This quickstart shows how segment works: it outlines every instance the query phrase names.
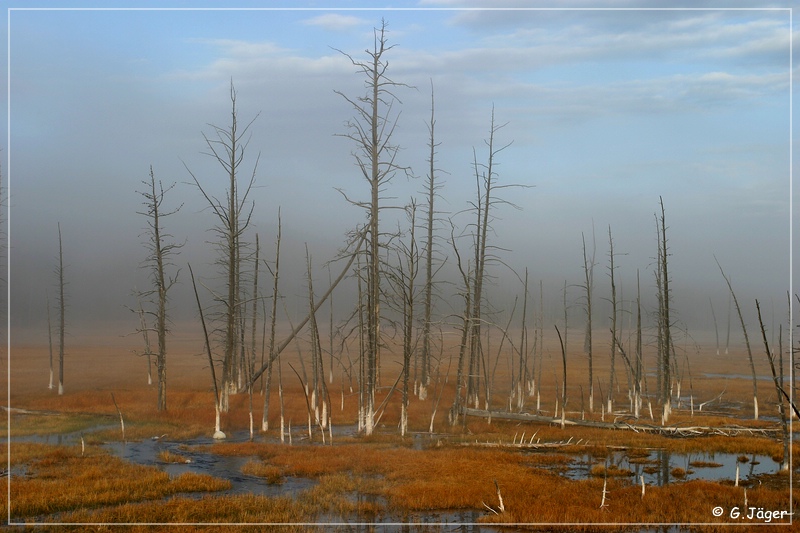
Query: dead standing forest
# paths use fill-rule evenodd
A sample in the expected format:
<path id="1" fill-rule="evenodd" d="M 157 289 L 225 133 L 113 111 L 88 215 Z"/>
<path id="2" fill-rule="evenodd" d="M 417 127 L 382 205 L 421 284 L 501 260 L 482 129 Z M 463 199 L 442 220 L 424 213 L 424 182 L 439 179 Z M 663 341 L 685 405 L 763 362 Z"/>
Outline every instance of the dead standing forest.
<path id="1" fill-rule="evenodd" d="M 613 227 L 588 228 L 582 236 L 583 278 L 545 288 L 532 271 L 512 269 L 513 251 L 497 246 L 493 223 L 503 212 L 517 210 L 536 189 L 512 182 L 499 171 L 505 150 L 514 150 L 513 139 L 504 138 L 504 121 L 488 103 L 486 128 L 473 151 L 472 200 L 452 214 L 439 207 L 449 172 L 436 166 L 442 141 L 437 136 L 435 79 L 426 88 L 411 87 L 391 76 L 392 47 L 385 23 L 375 30 L 373 44 L 359 56 L 343 53 L 364 85 L 363 94 L 335 91 L 350 118 L 339 135 L 364 183 L 359 194 L 336 189 L 347 204 L 363 213 L 363 222 L 344 236 L 339 255 L 327 261 L 324 273 L 313 271 L 312 251 L 306 245 L 307 296 L 302 320 L 291 321 L 282 292 L 282 223 L 279 209 L 273 235 L 255 234 L 250 223 L 258 207 L 250 197 L 264 165 L 250 126 L 262 116 L 240 117 L 235 80 L 230 80 L 229 123 L 209 125 L 199 142 L 226 184 L 224 196 L 215 196 L 208 180 L 184 164 L 189 183 L 162 183 L 153 167 L 139 188 L 148 288 L 135 291 L 131 328 L 142 341 L 135 361 L 156 393 L 143 396 L 97 392 L 79 400 L 64 381 L 71 275 L 62 258 L 69 245 L 60 232 L 55 295 L 47 295 L 50 386 L 63 401 L 49 397 L 9 411 L 10 431 L 30 431 L 55 410 L 88 417 L 100 401 L 118 419 L 122 438 L 186 439 L 208 433 L 207 418 L 214 409 L 214 453 L 259 457 L 246 464 L 250 474 L 281 484 L 288 476 L 348 477 L 343 491 L 381 495 L 380 503 L 311 510 L 285 502 L 277 520 L 263 501 L 258 521 L 304 522 L 331 516 L 371 521 L 380 516 L 397 516 L 422 509 L 477 508 L 468 521 L 523 522 L 651 522 L 652 513 L 630 514 L 626 501 L 645 500 L 645 479 L 613 464 L 618 450 L 666 449 L 769 455 L 779 464 L 774 478 L 751 488 L 750 498 L 776 511 L 793 505 L 787 493 L 790 469 L 795 364 L 789 324 L 779 326 L 778 341 L 765 327 L 759 302 L 739 301 L 725 265 L 717 263 L 732 303 L 727 337 L 741 333 L 746 344 L 729 355 L 748 374 L 735 381 L 709 378 L 712 368 L 674 310 L 669 223 L 669 205 L 654 197 L 652 225 L 654 261 L 636 270 L 636 295 L 620 295 Z M 388 455 L 408 453 L 420 433 L 431 437 L 423 449 L 444 447 L 453 455 L 444 462 L 467 465 L 464 476 L 486 460 L 466 453 L 491 453 L 503 475 L 494 472 L 451 502 L 444 486 L 433 487 L 437 476 L 460 486 L 466 481 L 432 463 L 424 481 L 404 479 L 405 470 L 346 464 L 306 471 L 301 459 L 282 457 L 278 447 L 297 443 L 376 447 Z M 589 453 L 595 466 L 580 490 L 586 509 L 552 514 L 532 506 L 514 485 L 518 458 L 512 451 L 558 451 L 549 461 L 562 464 L 570 454 Z M 128 513 L 144 513 L 150 521 L 162 521 L 151 507 L 103 515 L 113 499 L 94 502 L 99 514 L 76 511 L 76 503 L 47 504 L 33 501 L 36 471 L 53 465 L 52 453 L 77 461 L 88 458 L 84 435 L 68 450 L 22 451 L 23 443 L 10 444 L 9 469 L 44 453 L 11 488 L 9 514 L 25 520 L 70 510 L 70 522 L 118 521 Z M 170 232 L 170 218 L 179 213 L 186 186 L 203 197 L 214 224 L 217 278 L 200 280 L 180 256 L 185 241 Z M 178 283 L 191 286 L 204 338 L 192 385 L 172 393 L 171 292 Z M 426 163 L 407 167 L 392 134 L 401 118 L 403 91 L 431 91 Z M 696 481 L 658 487 L 664 497 L 683 497 L 705 491 L 722 502 L 741 500 L 738 465 L 735 483 Z M 709 497 L 681 509 L 658 504 L 657 522 L 713 522 Z M 514 300 L 500 304 L 489 296 L 499 277 L 519 284 Z M 392 183 L 412 176 L 421 184 L 418 197 L 395 198 Z M 543 305 L 545 291 L 561 295 L 561 319 L 548 324 Z M 88 439 L 91 448 L 120 436 L 107 427 Z M 211 521 L 234 521 L 252 511 L 240 501 L 240 515 L 201 514 Z M 335 317 L 333 300 L 353 302 L 348 313 Z M 222 442 L 244 430 L 251 445 Z M 402 488 L 393 490 L 366 474 L 393 479 Z M 750 307 L 757 310 L 758 324 L 747 324 L 743 318 Z M 667 467 L 666 479 L 683 480 L 684 474 Z M 422 498 L 413 491 L 437 492 L 442 500 Z M 161 463 L 182 462 L 180 455 L 158 457 Z M 132 496 L 121 501 L 150 501 L 159 496 Z M 716 352 L 729 350 L 717 333 Z M 183 488 L 176 493 L 221 489 Z M 566 489 L 553 480 L 554 495 Z M 717 332 L 726 325 L 715 315 Z"/>

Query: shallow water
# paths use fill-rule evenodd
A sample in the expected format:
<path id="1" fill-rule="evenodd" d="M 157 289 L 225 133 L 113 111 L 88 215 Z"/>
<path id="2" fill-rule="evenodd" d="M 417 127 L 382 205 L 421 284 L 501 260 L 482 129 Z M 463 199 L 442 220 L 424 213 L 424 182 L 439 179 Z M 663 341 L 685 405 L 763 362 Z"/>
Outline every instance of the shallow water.
<path id="1" fill-rule="evenodd" d="M 781 465 L 767 456 L 757 455 L 750 455 L 747 462 L 739 462 L 739 455 L 727 453 L 706 453 L 680 454 L 670 453 L 664 450 L 653 450 L 645 457 L 636 457 L 632 462 L 626 451 L 617 451 L 610 454 L 609 464 L 617 466 L 620 470 L 629 470 L 633 472 L 632 481 L 640 483 L 640 476 L 644 476 L 644 484 L 662 486 L 670 483 L 697 480 L 721 481 L 726 480 L 735 481 L 737 466 L 739 470 L 739 482 L 744 485 L 752 478 L 765 474 L 776 474 Z M 596 465 L 603 465 L 604 461 L 599 460 L 589 455 L 583 455 L 574 460 L 568 469 L 560 472 L 563 476 L 573 479 L 586 479 L 591 477 L 591 468 Z M 718 463 L 722 466 L 691 466 L 692 462 Z M 686 472 L 684 476 L 673 476 L 673 470 L 679 468 Z"/>
<path id="2" fill-rule="evenodd" d="M 208 436 L 180 442 L 150 439 L 137 442 L 122 443 L 118 442 L 108 443 L 103 445 L 116 455 L 133 463 L 157 467 L 175 477 L 187 472 L 209 475 L 231 481 L 231 488 L 221 494 L 242 494 L 246 493 L 271 496 L 278 496 L 295 493 L 313 486 L 316 482 L 308 478 L 284 477 L 281 484 L 269 484 L 261 477 L 242 474 L 241 467 L 253 458 L 216 455 L 202 449 L 216 442 Z M 165 463 L 159 460 L 158 456 L 163 450 L 185 457 L 190 462 L 184 463 Z M 241 432 L 233 438 L 226 439 L 227 442 L 243 442 L 249 439 L 249 432 Z"/>

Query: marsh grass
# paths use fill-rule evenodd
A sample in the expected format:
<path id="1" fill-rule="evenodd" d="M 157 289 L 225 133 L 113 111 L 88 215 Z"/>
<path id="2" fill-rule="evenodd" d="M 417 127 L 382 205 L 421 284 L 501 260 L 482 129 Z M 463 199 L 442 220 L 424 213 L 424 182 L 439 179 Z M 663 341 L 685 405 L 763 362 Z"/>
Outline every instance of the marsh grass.
<path id="1" fill-rule="evenodd" d="M 612 477 L 624 477 L 633 476 L 632 470 L 620 468 L 618 465 L 612 464 L 607 466 L 603 464 L 596 464 L 591 467 L 590 472 L 591 475 L 597 477 L 603 477 L 607 476 Z"/>
<path id="2" fill-rule="evenodd" d="M 168 450 L 161 450 L 157 455 L 158 460 L 165 463 L 176 464 L 185 464 L 190 462 L 190 460 L 183 456 L 175 453 Z"/>
<path id="3" fill-rule="evenodd" d="M 718 468 L 723 466 L 724 464 L 710 461 L 691 461 L 689 464 L 690 467 L 699 468 Z"/>
<path id="4" fill-rule="evenodd" d="M 99 382 L 87 372 L 83 388 L 77 384 L 61 397 L 15 382 L 13 402 L 28 409 L 57 410 L 59 415 L 12 416 L 12 430 L 69 434 L 105 425 L 109 428 L 87 435 L 85 456 L 80 458 L 80 445 L 59 446 L 11 442 L 11 465 L 23 467 L 28 478 L 11 477 L 12 518 L 22 519 L 58 513 L 58 519 L 67 522 L 136 523 L 273 523 L 325 521 L 329 517 L 370 519 L 382 516 L 406 516 L 415 512 L 465 510 L 481 514 L 481 522 L 584 523 L 661 523 L 712 522 L 711 507 L 743 505 L 743 488 L 721 482 L 689 481 L 647 488 L 646 495 L 629 475 L 607 476 L 608 506 L 600 511 L 604 477 L 571 480 L 552 472 L 585 454 L 603 462 L 611 451 L 624 450 L 630 463 L 645 462 L 654 448 L 674 453 L 730 453 L 746 457 L 779 455 L 782 445 L 774 439 L 755 436 L 708 436 L 678 439 L 649 434 L 593 428 L 533 424 L 469 418 L 465 426 L 450 427 L 443 421 L 454 391 L 453 382 L 446 385 L 435 424 L 436 438 L 400 438 L 395 431 L 400 405 L 392 401 L 382 420 L 382 428 L 372 437 L 336 437 L 334 446 L 304 443 L 287 446 L 271 442 L 218 443 L 203 448 L 211 454 L 252 457 L 242 470 L 270 481 L 293 476 L 312 478 L 318 482 L 292 499 L 255 496 L 205 495 L 199 499 L 182 496 L 186 492 L 218 491 L 229 486 L 226 481 L 197 474 L 184 474 L 174 479 L 155 468 L 133 465 L 107 454 L 98 444 L 122 439 L 111 390 L 124 416 L 129 441 L 167 434 L 173 443 L 214 432 L 213 393 L 206 389 L 206 371 L 189 356 L 171 384 L 167 412 L 156 413 L 156 390 L 131 383 L 130 373 Z M 726 401 L 746 405 L 751 391 L 747 380 L 704 378 L 699 373 L 719 367 L 719 359 L 693 363 L 694 389 L 706 391 L 695 403 L 714 397 L 727 386 Z M 789 509 L 789 474 L 762 477 L 748 488 L 748 504 L 773 509 Z M 682 409 L 673 411 L 670 422 L 680 425 L 768 427 L 771 422 L 746 420 L 727 415 L 724 411 L 689 414 Z M 475 441 L 508 444 L 524 433 L 546 443 L 562 443 L 571 439 L 571 444 L 546 452 L 507 447 L 475 447 Z M 231 411 L 222 417 L 223 431 L 248 428 L 247 394 L 231 396 Z M 286 419 L 306 420 L 306 405 L 298 385 L 284 388 Z M 427 432 L 432 403 L 412 399 L 409 411 L 410 431 Z M 332 413 L 335 425 L 356 422 L 357 396 L 346 393 L 344 411 L 337 404 Z M 506 510 L 501 516 L 486 513 L 484 503 L 497 507 L 496 481 L 501 490 Z M 549 405 L 556 389 L 545 382 L 542 406 Z M 201 525 L 170 526 L 170 531 L 205 531 Z M 579 383 L 580 364 L 571 365 L 570 383 Z M 497 393 L 494 407 L 501 410 L 506 399 Z M 278 428 L 277 408 L 270 418 L 270 428 Z M 15 369 L 38 360 L 17 359 Z M 263 531 L 265 527 L 239 527 L 236 531 Z M 605 527 L 582 526 L 584 530 L 609 530 Z M 795 442 L 792 453 L 800 457 L 800 446 Z M 304 531 L 301 525 L 280 531 Z M 561 530 L 578 530 L 574 525 L 564 525 Z M 599 419 L 599 413 L 586 414 L 588 419 Z M 387 375 L 398 372 L 387 363 Z M 129 528 L 135 531 L 151 530 L 144 526 Z M 0 503 L 0 514 L 6 515 L 5 503 Z M 379 403 L 387 391 L 380 391 L 376 399 Z M 277 440 L 273 430 L 266 437 Z"/>
<path id="5" fill-rule="evenodd" d="M 223 531 L 206 525 L 191 525 L 196 523 L 213 524 L 285 524 L 273 530 L 290 533 L 309 531 L 308 527 L 287 525 L 306 521 L 307 515 L 301 504 L 288 497 L 268 497 L 252 495 L 225 495 L 217 497 L 205 496 L 199 499 L 181 498 L 174 498 L 164 501 L 153 501 L 138 503 L 128 503 L 117 506 L 94 510 L 83 510 L 66 513 L 60 517 L 58 521 L 76 523 L 136 524 L 172 524 L 166 531 L 184 533 L 203 531 Z M 235 532 L 252 532 L 271 531 L 268 527 L 257 525 L 236 525 Z M 124 531 L 147 532 L 154 530 L 152 525 L 132 526 L 125 526 Z M 76 531 L 86 531 L 86 525 L 70 529 Z M 231 530 L 227 526 L 224 531 Z"/>
<path id="6" fill-rule="evenodd" d="M 281 468 L 266 463 L 262 461 L 257 461 L 251 460 L 244 464 L 241 469 L 242 473 L 247 475 L 256 476 L 264 479 L 269 484 L 281 484 L 284 480 Z"/>
<path id="7" fill-rule="evenodd" d="M 80 456 L 80 452 L 73 447 L 50 446 L 40 451 L 41 455 L 29 463 L 26 478 L 12 478 L 10 485 L 11 516 L 17 518 L 45 515 L 82 508 L 89 508 L 120 504 L 126 502 L 159 499 L 176 493 L 226 490 L 230 486 L 230 482 L 204 475 L 184 474 L 171 481 L 168 474 L 155 468 L 132 464 L 95 449 L 91 455 Z"/>
<path id="8" fill-rule="evenodd" d="M 33 435 L 45 435 L 75 433 L 82 431 L 90 430 L 99 426 L 114 424 L 114 419 L 109 416 L 90 414 L 69 414 L 51 413 L 17 414 L 12 412 L 10 426 L 6 417 L 0 417 L 0 429 L 3 433 L 10 427 L 10 436 L 15 437 L 21 437 Z"/>

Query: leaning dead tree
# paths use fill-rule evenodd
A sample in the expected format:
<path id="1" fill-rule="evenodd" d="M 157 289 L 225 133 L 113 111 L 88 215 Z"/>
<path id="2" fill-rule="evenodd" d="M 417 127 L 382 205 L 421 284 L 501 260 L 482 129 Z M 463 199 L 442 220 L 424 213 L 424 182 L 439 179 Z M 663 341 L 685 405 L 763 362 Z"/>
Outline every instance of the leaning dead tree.
<path id="1" fill-rule="evenodd" d="M 188 265 L 193 288 L 203 331 L 206 351 L 208 358 L 214 393 L 215 415 L 215 432 L 213 436 L 214 439 L 225 439 L 226 435 L 221 430 L 221 424 L 220 419 L 221 407 L 220 403 L 221 397 L 216 376 L 215 366 L 210 345 L 209 336 L 204 316 L 203 308 L 201 304 L 191 265 Z"/>
<path id="2" fill-rule="evenodd" d="M 338 277 L 332 281 L 327 290 L 316 302 L 313 308 L 307 316 L 296 325 L 285 339 L 271 349 L 269 356 L 259 369 L 254 372 L 250 379 L 250 385 L 256 382 L 262 375 L 304 328 L 311 318 L 311 313 L 316 313 L 331 295 L 336 287 L 348 274 L 356 258 L 362 253 L 361 249 L 366 239 L 366 231 L 360 231 L 348 248 L 353 250 L 342 256 L 348 258 Z"/>
<path id="3" fill-rule="evenodd" d="M 781 462 L 781 470 L 788 470 L 789 466 L 789 461 L 791 436 L 784 398 L 785 392 L 783 389 L 783 376 L 782 354 L 778 372 L 776 371 L 775 358 L 775 354 L 771 351 L 767 340 L 765 327 L 761 315 L 761 310 L 758 300 L 756 299 L 756 305 L 761 332 L 766 354 L 769 362 L 777 397 L 777 402 L 783 434 L 783 458 Z M 779 353 L 783 350 L 781 346 Z"/>
<path id="4" fill-rule="evenodd" d="M 366 360 L 366 380 L 361 385 L 364 389 L 365 404 L 364 408 L 365 432 L 368 436 L 373 433 L 375 417 L 375 392 L 377 385 L 381 343 L 381 251 L 382 247 L 379 219 L 383 207 L 381 194 L 397 171 L 408 172 L 407 168 L 400 167 L 395 160 L 400 148 L 392 140 L 398 117 L 393 110 L 394 102 L 401 103 L 394 93 L 396 89 L 409 86 L 393 81 L 387 74 L 388 64 L 384 55 L 394 47 L 387 44 L 387 23 L 382 21 L 381 27 L 374 30 L 373 48 L 365 50 L 366 60 L 357 60 L 341 50 L 336 50 L 344 55 L 364 78 L 366 92 L 363 96 L 352 98 L 339 91 L 334 91 L 349 104 L 354 112 L 354 118 L 347 122 L 348 133 L 340 135 L 354 142 L 356 148 L 353 154 L 357 165 L 369 187 L 370 195 L 368 201 L 356 201 L 345 196 L 348 202 L 365 210 L 367 214 L 367 245 L 365 251 L 366 271 L 364 275 L 366 283 L 366 341 L 364 353 Z"/>
<path id="5" fill-rule="evenodd" d="M 213 158 L 225 171 L 228 186 L 225 199 L 221 200 L 209 194 L 192 171 L 186 168 L 217 218 L 219 224 L 213 229 L 219 236 L 220 261 L 225 279 L 225 294 L 214 297 L 223 308 L 224 330 L 224 346 L 221 383 L 221 409 L 227 413 L 229 405 L 228 395 L 238 391 L 237 370 L 241 376 L 243 369 L 237 367 L 237 357 L 243 349 L 242 332 L 243 325 L 242 314 L 244 308 L 240 283 L 241 275 L 241 237 L 249 225 L 255 203 L 248 204 L 248 196 L 254 184 L 259 156 L 255 161 L 251 176 L 242 189 L 239 183 L 240 170 L 249 141 L 248 130 L 258 116 L 257 114 L 243 129 L 239 126 L 236 102 L 237 94 L 232 81 L 230 87 L 231 113 L 231 126 L 222 127 L 211 124 L 215 137 L 203 135 L 208 151 L 204 154 Z M 244 358 L 238 357 L 238 363 L 242 362 Z"/>
<path id="6" fill-rule="evenodd" d="M 723 270 L 719 262 L 715 256 L 715 259 L 722 275 L 725 280 L 732 298 L 739 318 L 743 333 L 748 354 L 749 362 L 751 369 L 753 388 L 754 416 L 754 420 L 759 419 L 759 412 L 757 390 L 757 378 L 754 361 L 745 324 L 741 310 L 730 280 Z"/>
<path id="7" fill-rule="evenodd" d="M 139 298 L 149 298 L 154 309 L 145 311 L 140 304 L 141 332 L 145 335 L 146 349 L 149 359 L 150 349 L 147 334 L 148 330 L 154 330 L 157 336 L 158 346 L 156 357 L 157 380 L 158 386 L 157 407 L 158 411 L 165 411 L 167 407 L 166 397 L 167 385 L 167 346 L 168 318 L 167 314 L 168 292 L 177 281 L 179 270 L 172 276 L 166 272 L 173 265 L 171 259 L 183 245 L 168 242 L 172 236 L 164 232 L 163 219 L 179 211 L 182 205 L 170 211 L 163 211 L 162 206 L 166 193 L 174 187 L 174 183 L 165 189 L 161 181 L 156 181 L 153 169 L 151 165 L 148 179 L 142 182 L 147 188 L 139 193 L 143 198 L 144 210 L 136 213 L 147 217 L 147 225 L 145 246 L 149 253 L 144 264 L 150 271 L 152 289 L 139 293 Z M 148 326 L 145 315 L 152 317 L 153 327 Z"/>

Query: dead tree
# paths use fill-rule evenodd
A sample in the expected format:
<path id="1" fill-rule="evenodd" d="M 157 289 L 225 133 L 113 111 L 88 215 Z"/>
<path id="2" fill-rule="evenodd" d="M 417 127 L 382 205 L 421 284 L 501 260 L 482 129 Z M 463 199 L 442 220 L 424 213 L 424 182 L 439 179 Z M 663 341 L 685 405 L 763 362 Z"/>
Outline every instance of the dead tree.
<path id="1" fill-rule="evenodd" d="M 430 136 L 429 145 L 430 150 L 429 163 L 429 171 L 426 182 L 427 204 L 427 213 L 426 222 L 427 238 L 425 246 L 425 270 L 424 307 L 421 360 L 421 375 L 419 393 L 419 400 L 425 400 L 427 396 L 427 389 L 430 384 L 431 366 L 431 335 L 432 299 L 434 284 L 433 254 L 434 248 L 434 239 L 435 211 L 434 206 L 437 190 L 441 188 L 441 184 L 437 183 L 436 174 L 437 170 L 435 166 L 436 148 L 441 144 L 435 142 L 435 123 L 433 82 L 431 79 L 431 116 L 428 128 Z"/>
<path id="2" fill-rule="evenodd" d="M 221 430 L 221 422 L 220 418 L 221 408 L 221 396 L 218 385 L 213 357 L 211 350 L 209 336 L 205 320 L 204 315 L 191 265 L 188 266 L 195 296 L 204 336 L 205 345 L 208 358 L 214 393 L 215 415 L 215 432 L 213 436 L 214 439 L 225 439 L 226 435 Z"/>
<path id="3" fill-rule="evenodd" d="M 172 236 L 164 232 L 163 219 L 178 212 L 182 205 L 171 211 L 163 211 L 162 206 L 166 193 L 174 187 L 174 183 L 165 189 L 161 181 L 156 181 L 153 169 L 151 165 L 148 179 L 142 182 L 146 190 L 138 192 L 143 198 L 144 210 L 136 213 L 146 217 L 147 221 L 146 239 L 145 243 L 148 253 L 145 264 L 150 271 L 152 289 L 138 294 L 139 297 L 150 298 L 155 309 L 144 311 L 141 317 L 141 332 L 145 335 L 150 328 L 155 330 L 158 342 L 158 350 L 156 354 L 156 362 L 158 389 L 157 411 L 167 410 L 166 396 L 167 386 L 167 348 L 168 316 L 167 312 L 168 292 L 177 281 L 179 270 L 172 276 L 167 273 L 167 269 L 173 265 L 171 259 L 183 245 L 168 242 Z M 154 327 L 149 328 L 143 314 L 151 315 Z M 148 354 L 151 350 L 146 346 Z"/>
<path id="4" fill-rule="evenodd" d="M 461 294 L 464 300 L 464 310 L 461 316 L 461 340 L 459 346 L 459 353 L 457 367 L 456 387 L 453 403 L 448 416 L 450 425 L 455 425 L 458 421 L 464 407 L 462 400 L 462 389 L 465 385 L 463 376 L 466 356 L 468 351 L 469 334 L 471 319 L 470 314 L 472 310 L 472 292 L 470 270 L 469 264 L 464 268 L 455 238 L 455 227 L 451 220 L 451 241 L 456 258 L 456 263 L 464 284 L 464 288 Z"/>
<path id="5" fill-rule="evenodd" d="M 658 245 L 657 264 L 658 314 L 658 328 L 659 380 L 660 401 L 662 406 L 662 424 L 666 424 L 670 416 L 672 395 L 671 384 L 671 373 L 670 366 L 672 351 L 670 308 L 671 297 L 669 285 L 670 281 L 668 270 L 668 250 L 666 234 L 665 215 L 663 200 L 660 196 L 661 214 L 660 220 L 657 217 L 657 239 Z"/>
<path id="6" fill-rule="evenodd" d="M 368 201 L 356 201 L 344 196 L 350 203 L 367 210 L 366 285 L 366 318 L 367 340 L 365 350 L 367 375 L 366 380 L 362 385 L 365 389 L 365 434 L 371 435 L 374 428 L 375 411 L 374 398 L 380 361 L 381 335 L 381 238 L 379 218 L 382 209 L 381 194 L 397 171 L 408 171 L 395 162 L 399 147 L 391 142 L 398 119 L 392 109 L 395 102 L 401 103 L 394 93 L 395 89 L 409 86 L 393 81 L 387 74 L 388 64 L 384 55 L 394 47 L 387 44 L 387 23 L 383 20 L 380 29 L 374 29 L 374 41 L 372 49 L 365 50 L 367 60 L 357 60 L 347 53 L 337 50 L 348 58 L 365 80 L 366 95 L 352 99 L 340 91 L 336 91 L 353 109 L 355 117 L 347 123 L 348 133 L 341 135 L 355 143 L 357 149 L 353 154 L 357 165 L 369 186 L 370 196 Z"/>
<path id="7" fill-rule="evenodd" d="M 144 353 L 139 355 L 145 355 L 147 359 L 147 368 L 148 386 L 152 385 L 152 356 L 153 354 L 151 346 L 149 333 L 150 331 L 147 325 L 147 320 L 144 308 L 140 298 L 138 301 L 138 306 L 136 310 L 139 318 L 140 331 L 142 335 L 144 344 Z"/>
<path id="8" fill-rule="evenodd" d="M 311 266 L 311 258 L 306 244 L 306 253 L 308 284 L 309 310 L 309 319 L 311 339 L 312 384 L 310 398 L 310 408 L 314 415 L 315 421 L 323 433 L 323 443 L 324 441 L 324 431 L 327 427 L 329 419 L 328 407 L 331 403 L 325 378 L 324 364 L 318 325 L 316 318 L 316 308 L 314 296 L 312 271 Z"/>
<path id="9" fill-rule="evenodd" d="M 715 256 L 715 260 L 725 280 L 738 315 L 742 329 L 748 354 L 749 363 L 750 363 L 753 386 L 754 420 L 757 420 L 759 416 L 757 389 L 757 377 L 754 362 L 744 319 L 729 277 L 724 272 L 719 262 Z"/>
<path id="10" fill-rule="evenodd" d="M 567 375 L 566 352 L 565 342 L 556 324 L 555 326 L 559 339 L 561 348 L 563 376 L 562 385 L 562 390 L 561 407 L 562 411 L 561 418 L 561 428 L 564 429 L 566 416 L 567 388 Z"/>
<path id="11" fill-rule="evenodd" d="M 612 309 L 611 322 L 612 340 L 610 354 L 610 374 L 609 383 L 608 404 L 607 409 L 610 415 L 613 411 L 613 402 L 615 383 L 615 358 L 617 351 L 617 346 L 614 340 L 617 332 L 617 297 L 615 279 L 614 252 L 612 235 L 610 225 L 608 230 L 609 238 L 609 243 L 610 249 L 609 254 L 610 262 L 609 273 L 611 285 L 611 299 Z"/>
<path id="12" fill-rule="evenodd" d="M 523 409 L 525 401 L 525 390 L 530 379 L 528 365 L 528 343 L 527 320 L 528 284 L 528 270 L 526 267 L 523 288 L 523 307 L 521 323 L 518 372 L 515 389 L 512 392 L 512 397 L 516 395 L 517 405 L 517 409 L 521 411 Z"/>
<path id="13" fill-rule="evenodd" d="M 408 418 L 409 396 L 408 392 L 411 361 L 412 354 L 415 350 L 416 344 L 413 334 L 415 316 L 414 314 L 416 302 L 415 282 L 419 268 L 419 253 L 415 238 L 416 210 L 416 204 L 413 199 L 408 208 L 410 220 L 410 233 L 408 245 L 403 245 L 400 255 L 398 274 L 398 289 L 402 296 L 403 334 L 403 374 L 401 418 L 400 424 L 401 436 L 405 436 L 408 426 Z"/>
<path id="14" fill-rule="evenodd" d="M 50 301 L 49 297 L 46 292 L 47 325 L 48 329 L 49 357 L 49 384 L 48 389 L 52 390 L 54 387 L 53 378 L 54 380 L 53 357 L 53 350 L 52 331 L 51 320 L 50 305 Z"/>
<path id="15" fill-rule="evenodd" d="M 511 142 L 499 148 L 495 147 L 495 134 L 507 124 L 497 125 L 493 106 L 491 116 L 489 138 L 484 141 L 488 149 L 486 163 L 478 163 L 477 153 L 473 150 L 473 165 L 475 174 L 477 193 L 476 199 L 471 205 L 476 217 L 473 234 L 474 267 L 472 284 L 472 309 L 470 314 L 469 341 L 469 368 L 467 376 L 467 403 L 471 402 L 477 407 L 479 399 L 479 379 L 481 364 L 485 364 L 483 360 L 482 332 L 483 289 L 487 274 L 487 262 L 494 258 L 493 248 L 487 245 L 489 229 L 494 218 L 492 214 L 493 208 L 502 203 L 518 208 L 515 204 L 500 199 L 495 196 L 496 189 L 506 188 L 513 185 L 497 185 L 496 156 L 511 145 Z"/>
<path id="16" fill-rule="evenodd" d="M 634 389 L 634 416 L 638 419 L 640 415 L 640 411 L 642 406 L 642 391 L 644 376 L 642 344 L 642 325 L 641 302 L 641 297 L 639 271 L 637 269 L 637 288 L 636 311 L 636 335 L 635 354 Z"/>
<path id="17" fill-rule="evenodd" d="M 767 358 L 770 364 L 771 371 L 776 392 L 778 408 L 783 432 L 783 459 L 781 462 L 781 470 L 788 470 L 789 466 L 789 462 L 791 435 L 784 399 L 785 393 L 783 389 L 783 368 L 781 364 L 780 368 L 780 372 L 776 371 L 775 362 L 775 356 L 770 350 L 766 335 L 764 324 L 762 320 L 760 306 L 756 298 L 756 305 L 758 317 Z"/>
<path id="18" fill-rule="evenodd" d="M 278 215 L 278 227 L 276 241 L 276 249 L 274 270 L 272 270 L 273 280 L 272 302 L 270 318 L 269 353 L 270 357 L 275 350 L 276 330 L 276 316 L 277 310 L 280 257 L 281 231 L 281 217 L 279 208 Z M 262 354 L 262 368 L 265 368 L 267 373 L 264 392 L 264 403 L 261 428 L 262 431 L 267 431 L 269 427 L 268 419 L 271 388 L 271 383 L 273 367 L 273 359 L 271 356 L 265 364 Z M 251 380 L 255 379 L 251 375 Z M 283 426 L 280 430 L 283 432 Z M 283 433 L 281 439 L 283 440 Z"/>
<path id="19" fill-rule="evenodd" d="M 595 255 L 596 247 L 594 243 L 594 228 L 593 230 L 593 247 L 591 259 L 587 259 L 585 236 L 582 234 L 584 273 L 584 285 L 586 305 L 585 307 L 587 318 L 584 347 L 584 350 L 588 357 L 588 377 L 589 387 L 588 391 L 589 401 L 589 413 L 593 412 L 594 389 L 593 368 L 592 316 L 593 292 L 593 272 L 595 264 Z"/>
<path id="20" fill-rule="evenodd" d="M 226 295 L 215 298 L 223 305 L 224 327 L 224 345 L 221 392 L 221 409 L 227 413 L 229 403 L 228 396 L 238 390 L 236 376 L 236 355 L 241 351 L 241 314 L 243 310 L 240 287 L 241 251 L 241 237 L 249 225 L 254 205 L 248 206 L 248 196 L 254 184 L 258 160 L 257 156 L 251 177 L 242 191 L 239 186 L 239 173 L 249 141 L 248 132 L 258 114 L 243 128 L 239 127 L 236 103 L 237 94 L 231 80 L 230 92 L 231 108 L 231 125 L 225 128 L 209 124 L 216 136 L 211 138 L 203 134 L 208 151 L 204 153 L 217 161 L 223 169 L 229 182 L 224 202 L 208 194 L 195 175 L 186 167 L 196 185 L 201 192 L 219 221 L 219 225 L 214 228 L 220 239 L 219 245 L 222 255 L 220 261 L 225 278 Z"/>
<path id="21" fill-rule="evenodd" d="M 58 282 L 59 295 L 57 300 L 59 308 L 59 366 L 58 389 L 58 395 L 63 395 L 64 391 L 64 366 L 65 344 L 66 308 L 64 271 L 63 255 L 62 236 L 60 226 L 58 222 L 59 255 L 58 264 L 56 271 Z"/>

